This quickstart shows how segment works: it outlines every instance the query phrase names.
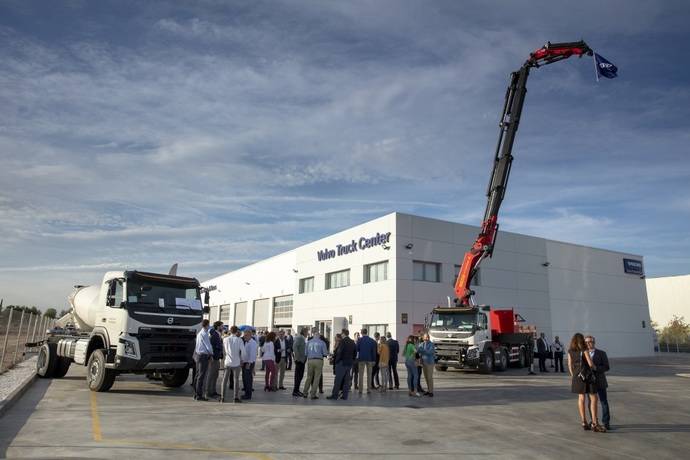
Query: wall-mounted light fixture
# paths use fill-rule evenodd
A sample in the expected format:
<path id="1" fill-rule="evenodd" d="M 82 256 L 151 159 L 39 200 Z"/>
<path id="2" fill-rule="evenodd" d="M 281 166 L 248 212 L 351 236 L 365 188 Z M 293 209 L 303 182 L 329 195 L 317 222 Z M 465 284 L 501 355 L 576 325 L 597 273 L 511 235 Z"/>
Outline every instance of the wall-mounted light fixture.
<path id="1" fill-rule="evenodd" d="M 383 243 L 382 246 L 383 249 L 386 250 L 390 250 L 390 245 L 389 245 L 385 243 Z"/>
<path id="2" fill-rule="evenodd" d="M 550 265 L 550 264 L 548 261 L 541 264 L 541 265 L 545 267 L 551 266 Z"/>
<path id="3" fill-rule="evenodd" d="M 414 244 L 412 243 L 408 243 L 405 247 L 406 249 L 411 250 L 413 248 Z"/>
<path id="4" fill-rule="evenodd" d="M 298 270 L 294 268 L 291 270 L 295 273 L 298 273 Z"/>

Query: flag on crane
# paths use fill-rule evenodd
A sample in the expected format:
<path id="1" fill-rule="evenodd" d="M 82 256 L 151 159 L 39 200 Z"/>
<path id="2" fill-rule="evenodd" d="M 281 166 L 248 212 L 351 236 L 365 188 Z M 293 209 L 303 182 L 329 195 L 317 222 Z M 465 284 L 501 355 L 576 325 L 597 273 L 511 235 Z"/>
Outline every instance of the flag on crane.
<path id="1" fill-rule="evenodd" d="M 613 64 L 602 56 L 596 53 L 595 52 L 593 56 L 595 61 L 596 75 L 597 81 L 599 81 L 599 77 L 602 76 L 611 79 L 617 77 L 618 68 Z"/>

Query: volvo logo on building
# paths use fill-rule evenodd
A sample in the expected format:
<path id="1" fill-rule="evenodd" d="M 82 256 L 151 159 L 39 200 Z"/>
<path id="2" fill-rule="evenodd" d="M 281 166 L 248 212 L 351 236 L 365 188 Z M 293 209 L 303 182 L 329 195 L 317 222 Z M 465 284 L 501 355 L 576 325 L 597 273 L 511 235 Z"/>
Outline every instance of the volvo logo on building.
<path id="1" fill-rule="evenodd" d="M 351 242 L 343 244 L 338 244 L 335 249 L 326 248 L 322 250 L 317 251 L 317 255 L 318 261 L 328 260 L 339 256 L 353 253 L 360 250 L 364 250 L 385 244 L 389 242 L 391 234 L 391 232 L 385 233 L 378 233 L 374 236 L 368 237 L 360 237 L 358 240 L 354 239 Z"/>

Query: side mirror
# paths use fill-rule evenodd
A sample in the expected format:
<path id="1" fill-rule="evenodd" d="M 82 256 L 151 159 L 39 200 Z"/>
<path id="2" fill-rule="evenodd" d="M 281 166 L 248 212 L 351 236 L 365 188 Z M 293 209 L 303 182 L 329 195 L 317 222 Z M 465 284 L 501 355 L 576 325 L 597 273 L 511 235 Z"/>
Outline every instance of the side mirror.
<path id="1" fill-rule="evenodd" d="M 210 313 L 210 307 L 207 305 L 203 307 L 203 313 Z"/>
<path id="2" fill-rule="evenodd" d="M 120 308 L 124 308 L 126 307 L 126 303 L 125 301 L 121 301 L 120 304 Z"/>
<path id="3" fill-rule="evenodd" d="M 204 303 L 207 307 L 207 309 L 210 302 L 210 296 L 208 291 L 205 291 L 204 296 Z"/>

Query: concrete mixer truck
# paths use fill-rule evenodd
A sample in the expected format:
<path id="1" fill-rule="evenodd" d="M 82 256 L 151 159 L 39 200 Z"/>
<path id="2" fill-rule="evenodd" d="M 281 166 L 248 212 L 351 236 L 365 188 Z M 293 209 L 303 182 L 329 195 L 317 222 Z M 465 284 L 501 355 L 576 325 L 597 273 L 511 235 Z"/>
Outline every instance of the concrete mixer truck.
<path id="1" fill-rule="evenodd" d="M 201 299 L 202 289 L 197 279 L 193 278 L 136 271 L 113 271 L 106 273 L 100 285 L 76 286 L 69 298 L 72 310 L 58 321 L 58 326 L 50 331 L 45 340 L 28 345 L 40 347 L 37 362 L 37 374 L 43 378 L 62 378 L 72 363 L 86 366 L 86 382 L 92 391 L 108 391 L 119 373 L 135 373 L 159 376 L 165 386 L 178 387 L 185 383 L 192 365 L 196 334 L 200 327 L 203 311 Z M 204 296 L 208 304 L 208 291 Z"/>

